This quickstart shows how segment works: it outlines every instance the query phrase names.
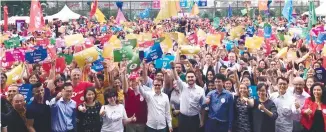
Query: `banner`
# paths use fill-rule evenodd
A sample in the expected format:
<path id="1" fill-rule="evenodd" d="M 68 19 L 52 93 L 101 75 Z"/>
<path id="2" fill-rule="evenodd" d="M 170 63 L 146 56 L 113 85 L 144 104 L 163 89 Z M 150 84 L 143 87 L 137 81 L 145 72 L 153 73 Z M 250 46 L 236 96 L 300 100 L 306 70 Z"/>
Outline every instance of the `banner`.
<path id="1" fill-rule="evenodd" d="M 40 38 L 36 38 L 35 41 L 36 39 L 36 43 L 38 46 L 42 46 L 45 47 L 49 45 L 50 44 L 50 40 L 47 38 L 42 38 L 44 39 Z"/>
<path id="2" fill-rule="evenodd" d="M 91 63 L 97 60 L 99 55 L 99 51 L 98 53 L 97 48 L 98 47 L 94 46 L 93 47 L 85 49 L 85 50 L 78 52 L 73 55 L 73 57 L 79 67 L 82 67 L 89 63 Z"/>
<path id="3" fill-rule="evenodd" d="M 33 96 L 32 91 L 33 93 L 33 89 L 31 84 L 22 84 L 22 85 L 18 87 L 18 89 L 19 93 L 23 95 L 27 104 L 28 104 L 32 101 L 31 99 Z"/>
<path id="4" fill-rule="evenodd" d="M 185 45 L 181 45 L 180 48 L 181 55 L 182 54 L 191 55 L 198 54 L 200 51 L 200 47 L 198 46 Z"/>
<path id="5" fill-rule="evenodd" d="M 5 40 L 4 42 L 6 50 L 7 49 L 21 47 L 20 40 L 19 39 L 21 38 L 17 37 L 13 37 L 13 38 L 8 39 L 10 40 Z"/>
<path id="6" fill-rule="evenodd" d="M 66 63 L 62 63 L 65 62 L 65 58 L 63 57 L 58 57 L 57 59 L 56 57 L 55 71 L 57 73 L 64 73 L 64 71 L 66 67 Z"/>
<path id="7" fill-rule="evenodd" d="M 9 62 L 16 61 L 21 62 L 25 61 L 25 59 L 24 52 L 22 50 L 18 49 L 13 49 L 15 50 L 7 51 L 5 53 L 6 61 Z"/>
<path id="8" fill-rule="evenodd" d="M 183 8 L 188 7 L 188 1 L 186 0 L 180 0 L 180 7 L 185 7 Z"/>
<path id="9" fill-rule="evenodd" d="M 29 32 L 33 32 L 39 30 L 43 30 L 44 25 L 45 27 L 45 22 L 43 18 L 43 15 L 40 2 L 37 0 L 33 0 L 32 2 L 31 0 L 30 15 L 30 19 L 28 29 Z"/>
<path id="10" fill-rule="evenodd" d="M 175 56 L 169 55 L 165 56 L 162 58 L 160 58 L 156 60 L 155 61 L 154 65 L 155 63 L 155 68 L 162 69 L 162 68 L 167 69 L 171 69 L 171 67 L 170 62 L 175 60 Z"/>
<path id="11" fill-rule="evenodd" d="M 66 44 L 66 47 L 68 47 L 79 44 L 84 44 L 85 41 L 83 35 L 81 34 L 75 34 L 67 36 L 66 37 L 65 35 L 64 40 Z"/>
<path id="12" fill-rule="evenodd" d="M 136 46 L 137 44 L 137 39 L 130 39 L 126 41 L 122 41 L 122 46 L 132 46 L 133 50 Z"/>
<path id="13" fill-rule="evenodd" d="M 97 60 L 93 62 L 92 67 L 91 65 L 91 69 L 97 72 L 99 72 L 103 70 L 104 70 L 103 64 L 102 63 L 104 60 L 105 59 L 101 56 L 99 56 Z"/>
<path id="14" fill-rule="evenodd" d="M 213 20 L 213 26 L 214 28 L 218 28 L 220 23 L 220 18 L 219 17 L 215 17 Z"/>
<path id="15" fill-rule="evenodd" d="M 103 48 L 103 52 L 102 55 L 104 58 L 111 59 L 113 58 L 113 46 L 107 43 L 105 43 Z"/>
<path id="16" fill-rule="evenodd" d="M 109 44 L 115 48 L 121 48 L 121 42 L 117 37 L 116 35 L 112 35 L 109 41 L 108 42 Z"/>
<path id="17" fill-rule="evenodd" d="M 265 24 L 264 27 L 264 37 L 266 38 L 270 38 L 272 34 L 272 28 L 270 24 Z"/>
<path id="18" fill-rule="evenodd" d="M 30 52 L 26 52 L 25 55 L 25 59 L 27 63 L 31 64 L 40 62 L 46 59 L 48 55 L 47 51 L 48 50 L 43 48 L 43 47 L 39 47 L 34 50 L 35 51 Z"/>
<path id="19" fill-rule="evenodd" d="M 144 57 L 145 55 L 146 62 L 150 62 L 162 57 L 163 53 L 163 52 L 159 43 L 155 43 L 153 46 L 145 50 Z"/>
<path id="20" fill-rule="evenodd" d="M 132 58 L 129 62 L 127 66 L 127 72 L 130 73 L 138 69 L 139 67 L 140 69 L 141 59 L 140 61 L 139 51 L 138 51 L 134 53 Z"/>
<path id="21" fill-rule="evenodd" d="M 120 49 L 114 49 L 113 52 L 114 62 L 120 62 L 126 60 L 131 60 L 133 56 L 133 51 L 132 46 L 125 46 Z"/>

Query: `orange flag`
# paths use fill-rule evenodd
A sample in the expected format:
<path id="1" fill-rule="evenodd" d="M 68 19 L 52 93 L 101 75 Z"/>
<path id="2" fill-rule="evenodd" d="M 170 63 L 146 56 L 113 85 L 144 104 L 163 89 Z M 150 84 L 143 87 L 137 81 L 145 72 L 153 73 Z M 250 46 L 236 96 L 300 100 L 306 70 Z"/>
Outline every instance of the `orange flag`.
<path id="1" fill-rule="evenodd" d="M 38 0 L 34 0 L 31 2 L 30 13 L 30 22 L 28 31 L 31 32 L 33 32 L 37 30 L 42 30 L 45 25 L 45 24 L 42 11 L 40 2 Z"/>
<path id="2" fill-rule="evenodd" d="M 5 5 L 3 8 L 4 12 L 3 17 L 4 15 L 4 31 L 7 31 L 8 29 L 8 7 Z"/>
<path id="3" fill-rule="evenodd" d="M 258 5 L 259 11 L 264 10 L 268 10 L 267 4 L 267 0 L 260 0 L 258 3 Z"/>

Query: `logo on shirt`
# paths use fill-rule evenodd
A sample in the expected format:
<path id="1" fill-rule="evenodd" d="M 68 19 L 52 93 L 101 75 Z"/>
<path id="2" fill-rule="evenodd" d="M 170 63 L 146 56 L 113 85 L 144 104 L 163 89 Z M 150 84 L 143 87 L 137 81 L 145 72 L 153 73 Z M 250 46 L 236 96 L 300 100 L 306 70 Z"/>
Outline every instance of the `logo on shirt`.
<path id="1" fill-rule="evenodd" d="M 226 99 L 225 101 L 225 98 L 222 98 L 221 101 L 223 103 L 225 103 Z"/>

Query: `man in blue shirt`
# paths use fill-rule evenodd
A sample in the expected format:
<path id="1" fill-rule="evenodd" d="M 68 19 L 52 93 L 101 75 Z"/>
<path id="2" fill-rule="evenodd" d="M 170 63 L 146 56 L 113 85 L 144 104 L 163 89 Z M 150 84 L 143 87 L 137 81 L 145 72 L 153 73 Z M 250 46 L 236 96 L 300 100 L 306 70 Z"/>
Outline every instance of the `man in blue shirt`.
<path id="1" fill-rule="evenodd" d="M 76 132 L 76 103 L 75 101 L 71 99 L 73 91 L 73 88 L 71 83 L 67 82 L 64 84 L 64 88 L 61 93 L 60 91 L 57 96 L 51 100 L 50 104 L 51 108 L 51 114 L 52 132 Z"/>
<path id="2" fill-rule="evenodd" d="M 26 116 L 27 120 L 27 128 L 28 128 L 30 132 L 46 132 L 46 131 L 50 132 L 51 130 L 51 113 L 49 104 L 49 100 L 46 100 L 45 93 L 46 90 L 45 89 L 40 82 L 38 82 L 32 85 L 33 98 L 33 101 L 29 104 L 27 106 Z"/>
<path id="3" fill-rule="evenodd" d="M 217 74 L 214 79 L 214 83 L 216 88 L 217 89 L 212 91 L 207 94 L 207 98 L 209 98 L 209 102 L 208 100 L 207 103 L 209 107 L 209 111 L 208 115 L 209 119 L 208 119 L 205 127 L 205 131 L 208 132 L 231 132 L 233 117 L 233 95 L 223 88 L 223 84 L 226 78 L 223 74 Z"/>

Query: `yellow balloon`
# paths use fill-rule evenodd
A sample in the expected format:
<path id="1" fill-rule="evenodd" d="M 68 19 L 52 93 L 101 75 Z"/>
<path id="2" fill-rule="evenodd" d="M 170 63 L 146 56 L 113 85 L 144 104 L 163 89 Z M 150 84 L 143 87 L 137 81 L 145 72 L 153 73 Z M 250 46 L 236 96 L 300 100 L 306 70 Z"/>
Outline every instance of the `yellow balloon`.
<path id="1" fill-rule="evenodd" d="M 7 77 L 7 80 L 6 85 L 8 86 L 12 84 L 17 82 L 18 80 L 22 78 L 22 75 L 24 70 L 24 66 L 25 65 L 21 64 L 17 66 L 10 71 L 6 73 Z"/>
<path id="2" fill-rule="evenodd" d="M 102 54 L 104 58 L 112 59 L 113 57 L 113 46 L 109 45 L 111 44 L 105 43 L 103 49 L 103 54 Z"/>
<path id="3" fill-rule="evenodd" d="M 181 54 L 185 54 L 189 55 L 198 54 L 200 51 L 200 47 L 198 46 L 185 45 L 181 45 L 183 46 L 179 46 L 181 47 L 180 52 L 181 50 Z"/>
<path id="4" fill-rule="evenodd" d="M 161 42 L 161 46 L 162 50 L 166 53 L 171 49 L 172 49 L 173 45 L 173 41 L 171 39 L 170 35 L 167 33 L 164 34 L 165 39 Z"/>
<path id="5" fill-rule="evenodd" d="M 287 55 L 288 47 L 285 47 L 280 50 L 279 51 L 279 52 L 276 56 L 279 58 L 283 58 Z"/>
<path id="6" fill-rule="evenodd" d="M 85 41 L 85 40 L 82 34 L 75 34 L 73 35 L 65 36 L 64 39 L 67 47 L 79 44 L 83 44 Z"/>

